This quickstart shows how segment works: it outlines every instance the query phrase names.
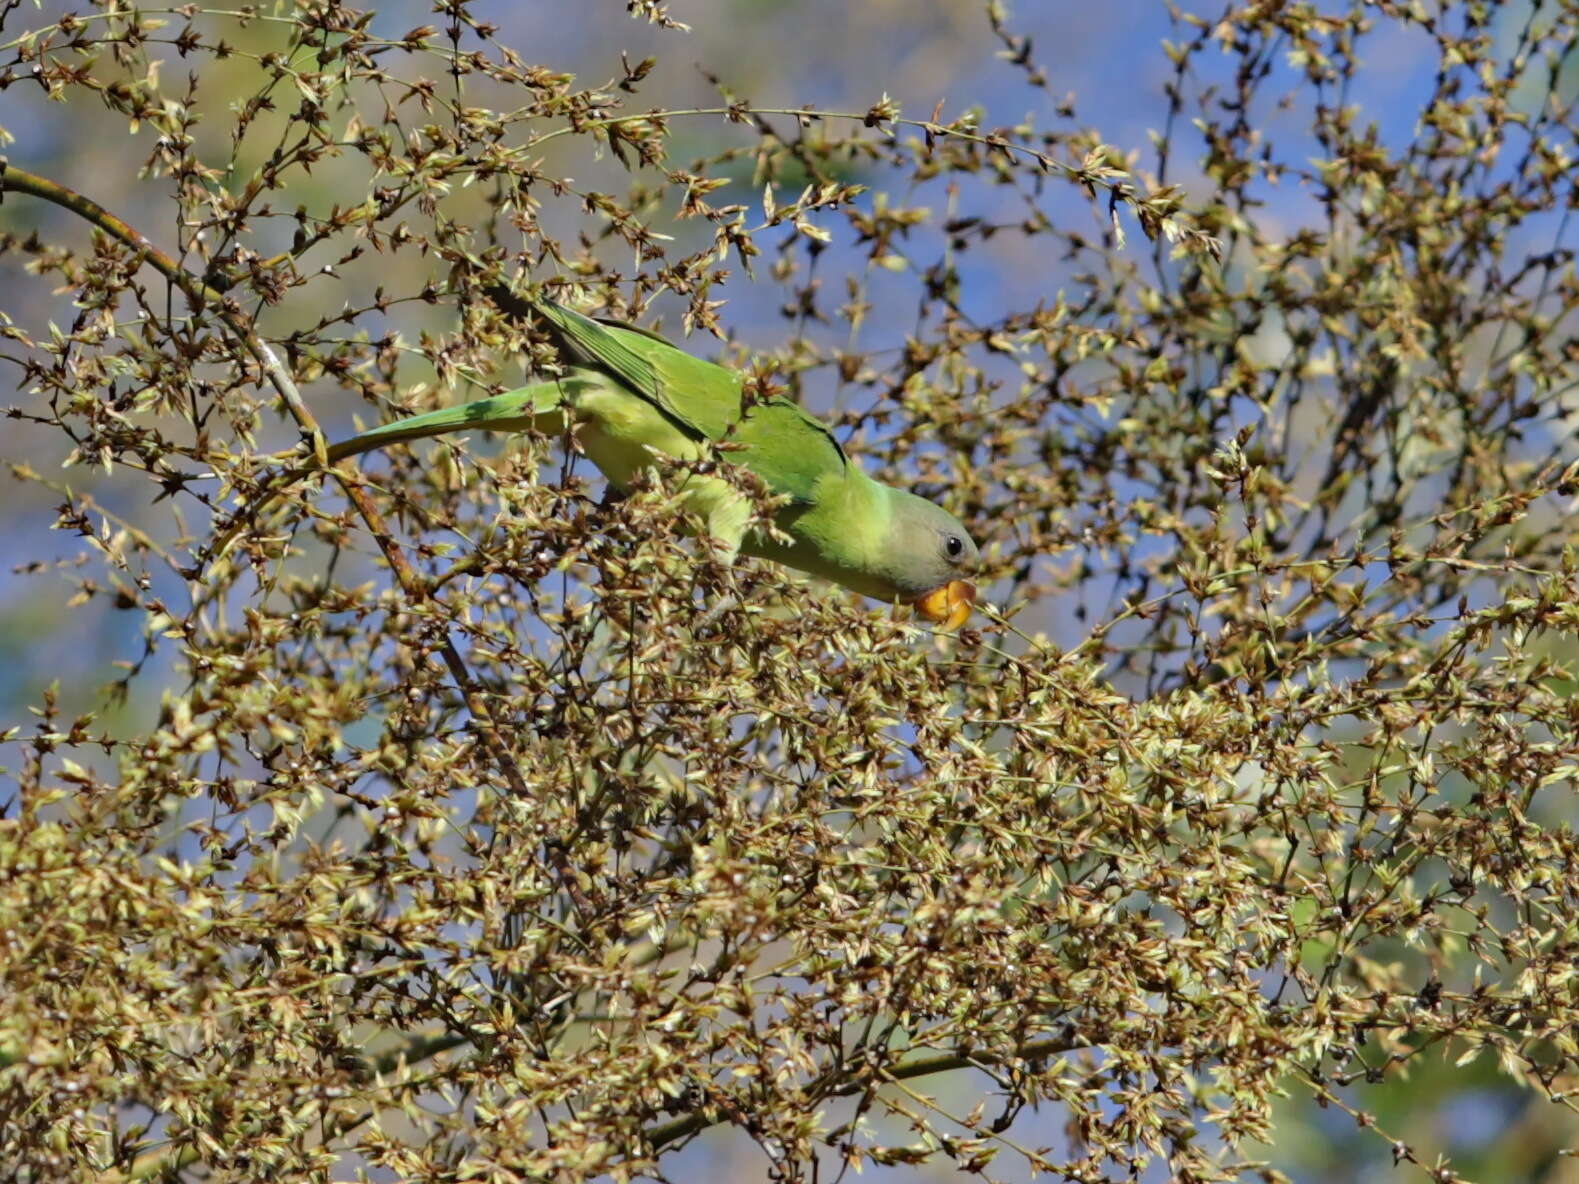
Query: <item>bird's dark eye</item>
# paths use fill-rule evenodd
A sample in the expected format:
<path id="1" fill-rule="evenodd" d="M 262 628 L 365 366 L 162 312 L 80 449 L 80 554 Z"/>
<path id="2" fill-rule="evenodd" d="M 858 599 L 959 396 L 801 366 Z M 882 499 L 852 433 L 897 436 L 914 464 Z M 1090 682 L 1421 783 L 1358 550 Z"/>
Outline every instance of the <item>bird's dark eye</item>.
<path id="1" fill-rule="evenodd" d="M 964 541 L 959 536 L 949 535 L 945 537 L 944 547 L 947 557 L 952 561 L 958 561 L 962 556 L 965 549 Z"/>

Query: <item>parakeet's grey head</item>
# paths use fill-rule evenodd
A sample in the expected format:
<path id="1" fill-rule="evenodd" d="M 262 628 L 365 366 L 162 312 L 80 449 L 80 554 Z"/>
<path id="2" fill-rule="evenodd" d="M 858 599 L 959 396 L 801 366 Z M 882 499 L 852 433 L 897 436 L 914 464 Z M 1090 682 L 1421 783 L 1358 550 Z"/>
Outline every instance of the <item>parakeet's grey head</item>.
<path id="1" fill-rule="evenodd" d="M 968 578 L 978 559 L 977 547 L 962 524 L 950 513 L 934 503 L 908 492 L 895 490 L 894 512 L 889 534 L 890 554 L 885 573 L 904 600 L 915 601 L 952 581 Z"/>
<path id="2" fill-rule="evenodd" d="M 904 491 L 891 490 L 893 502 L 883 561 L 877 567 L 898 598 L 914 605 L 923 616 L 947 629 L 959 628 L 969 618 L 977 593 L 969 578 L 978 563 L 978 548 L 958 519 L 934 503 Z"/>

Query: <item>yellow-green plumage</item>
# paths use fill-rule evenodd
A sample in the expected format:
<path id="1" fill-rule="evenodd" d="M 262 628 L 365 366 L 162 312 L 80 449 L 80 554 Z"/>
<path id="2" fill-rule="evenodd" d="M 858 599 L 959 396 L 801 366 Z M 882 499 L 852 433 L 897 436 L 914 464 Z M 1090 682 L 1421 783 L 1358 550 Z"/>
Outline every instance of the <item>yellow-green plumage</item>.
<path id="1" fill-rule="evenodd" d="M 510 311 L 531 310 L 547 324 L 568 367 L 564 375 L 507 394 L 385 425 L 329 449 L 333 461 L 383 445 L 465 429 L 557 431 L 568 425 L 586 454 L 616 488 L 627 489 L 639 473 L 665 456 L 682 462 L 706 459 L 722 441 L 730 446 L 717 456 L 751 470 L 774 492 L 790 499 L 775 521 L 794 541 L 786 546 L 747 529 L 750 503 L 726 479 L 688 474 L 680 491 L 720 547 L 782 562 L 880 599 L 915 601 L 959 582 L 953 577 L 975 560 L 976 550 L 959 521 L 931 502 L 871 480 L 843 451 L 827 426 L 787 399 L 770 397 L 743 408 L 741 378 L 732 371 L 688 354 L 647 330 L 589 318 L 547 299 L 526 302 L 502 290 L 494 298 Z"/>

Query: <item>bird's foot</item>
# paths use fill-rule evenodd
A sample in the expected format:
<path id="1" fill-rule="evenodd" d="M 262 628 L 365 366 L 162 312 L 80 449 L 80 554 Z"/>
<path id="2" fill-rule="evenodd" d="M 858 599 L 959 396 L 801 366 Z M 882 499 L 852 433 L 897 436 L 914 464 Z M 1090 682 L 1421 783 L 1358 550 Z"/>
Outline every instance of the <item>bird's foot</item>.
<path id="1" fill-rule="evenodd" d="M 742 602 L 736 594 L 729 592 L 723 596 L 693 622 L 690 631 L 693 637 L 699 637 L 709 632 L 713 625 L 727 613 L 740 606 Z"/>
<path id="2" fill-rule="evenodd" d="M 710 538 L 705 549 L 709 561 L 702 564 L 698 573 L 705 592 L 710 597 L 717 597 L 713 604 L 693 623 L 691 631 L 694 637 L 706 632 L 729 612 L 740 607 L 743 603 L 736 577 L 734 565 L 737 549 Z"/>

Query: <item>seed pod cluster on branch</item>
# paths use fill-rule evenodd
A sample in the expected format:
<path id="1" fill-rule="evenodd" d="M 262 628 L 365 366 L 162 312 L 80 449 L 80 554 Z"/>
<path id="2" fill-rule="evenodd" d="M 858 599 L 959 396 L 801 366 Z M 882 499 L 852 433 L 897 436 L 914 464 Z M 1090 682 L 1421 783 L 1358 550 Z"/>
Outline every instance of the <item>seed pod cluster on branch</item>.
<path id="1" fill-rule="evenodd" d="M 1079 1181 L 1293 1179 L 1310 1128 L 1343 1154 L 1433 1179 L 1511 1179 L 1506 1143 L 1467 1149 L 1430 1116 L 1488 1096 L 1517 1120 L 1520 1163 L 1556 1161 L 1575 1094 L 1579 568 L 1567 538 L 1579 468 L 1568 408 L 1578 388 L 1573 1 L 1533 6 L 1232 4 L 1207 16 L 1169 9 L 1167 39 L 1128 42 L 1108 84 L 1149 91 L 1140 124 L 1119 126 L 1116 95 L 1056 93 L 1063 49 L 1006 6 L 791 5 L 748 51 L 735 5 L 634 3 L 578 16 L 612 76 L 588 86 L 521 5 L 445 0 L 415 29 L 336 2 L 149 9 L 96 0 L 72 15 L 0 1 L 0 347 L 7 552 L 0 635 L 0 1153 L 8 1180 L 690 1180 L 714 1154 L 770 1180 L 826 1180 L 867 1165 Z M 552 336 L 487 293 L 548 283 L 583 309 L 636 323 L 742 372 L 747 406 L 787 397 L 815 412 L 872 475 L 948 508 L 981 546 L 981 613 L 949 637 L 764 561 L 720 562 L 683 496 L 686 481 L 731 474 L 762 523 L 783 505 L 730 454 L 656 462 L 617 498 L 568 434 L 459 432 L 329 464 L 328 440 L 564 372 Z M 914 76 L 878 9 L 933 63 L 970 60 L 954 101 L 913 107 Z M 757 101 L 768 93 L 871 53 L 859 102 Z"/>

